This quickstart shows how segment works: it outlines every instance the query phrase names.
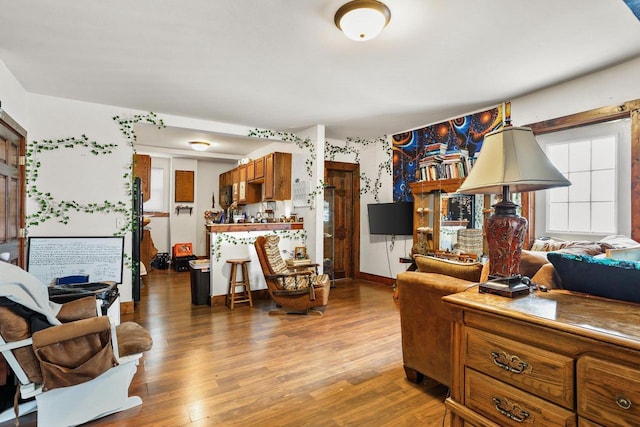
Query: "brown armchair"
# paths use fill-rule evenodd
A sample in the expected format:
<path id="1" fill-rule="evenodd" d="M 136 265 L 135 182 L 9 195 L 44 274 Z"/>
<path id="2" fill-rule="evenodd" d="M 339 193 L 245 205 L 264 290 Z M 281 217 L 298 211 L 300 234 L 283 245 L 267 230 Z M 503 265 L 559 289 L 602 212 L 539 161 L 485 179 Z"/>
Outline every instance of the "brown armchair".
<path id="1" fill-rule="evenodd" d="M 270 314 L 302 313 L 323 315 L 322 309 L 327 305 L 330 289 L 330 280 L 326 274 L 317 275 L 317 264 L 311 264 L 309 269 L 289 269 L 282 258 L 278 247 L 279 237 L 275 235 L 258 236 L 254 244 L 270 295 L 275 302 L 282 310 L 271 311 Z"/>

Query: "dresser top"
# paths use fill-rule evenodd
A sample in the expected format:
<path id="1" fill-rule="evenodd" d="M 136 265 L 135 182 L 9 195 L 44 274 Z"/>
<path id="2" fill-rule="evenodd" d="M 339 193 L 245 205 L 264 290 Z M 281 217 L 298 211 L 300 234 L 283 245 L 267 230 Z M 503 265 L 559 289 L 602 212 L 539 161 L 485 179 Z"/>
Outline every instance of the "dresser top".
<path id="1" fill-rule="evenodd" d="M 447 303 L 507 317 L 543 326 L 637 350 L 640 350 L 640 304 L 602 298 L 560 290 L 551 290 L 547 292 L 537 292 L 513 299 L 489 294 L 480 294 L 475 286 L 467 291 L 443 297 L 443 301 Z"/>

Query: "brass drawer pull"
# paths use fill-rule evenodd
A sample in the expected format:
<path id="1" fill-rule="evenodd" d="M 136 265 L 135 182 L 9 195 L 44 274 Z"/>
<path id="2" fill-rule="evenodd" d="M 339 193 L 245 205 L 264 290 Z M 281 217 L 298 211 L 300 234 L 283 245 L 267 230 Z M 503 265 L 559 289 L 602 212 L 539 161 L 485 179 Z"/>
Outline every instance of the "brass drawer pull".
<path id="1" fill-rule="evenodd" d="M 493 351 L 491 354 L 494 364 L 508 371 L 513 373 L 520 374 L 525 372 L 529 366 L 526 362 L 523 361 L 517 356 L 508 355 L 505 351 Z"/>
<path id="2" fill-rule="evenodd" d="M 505 398 L 500 398 L 496 396 L 492 396 L 492 400 L 497 411 L 504 416 L 519 423 L 523 423 L 529 418 L 530 414 L 526 411 L 521 408 L 520 405 L 511 403 Z"/>
<path id="3" fill-rule="evenodd" d="M 621 408 L 625 410 L 627 410 L 631 408 L 632 404 L 631 400 L 621 395 L 617 396 L 615 400 L 617 405 Z"/>

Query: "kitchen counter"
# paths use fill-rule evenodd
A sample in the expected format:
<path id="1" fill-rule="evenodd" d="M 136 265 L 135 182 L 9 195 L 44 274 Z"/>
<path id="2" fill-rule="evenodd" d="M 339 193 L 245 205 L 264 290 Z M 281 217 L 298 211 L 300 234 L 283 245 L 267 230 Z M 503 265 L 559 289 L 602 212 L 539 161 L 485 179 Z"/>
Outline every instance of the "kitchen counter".
<path id="1" fill-rule="evenodd" d="M 272 223 L 242 223 L 220 224 L 216 224 L 206 225 L 207 231 L 216 233 L 231 232 L 254 231 L 288 230 L 292 230 L 303 229 L 304 223 L 302 222 L 276 222 Z"/>
<path id="2" fill-rule="evenodd" d="M 206 226 L 207 231 L 210 266 L 210 293 L 212 297 L 226 295 L 230 271 L 230 265 L 225 261 L 229 259 L 246 258 L 252 260 L 248 265 L 248 270 L 252 291 L 266 289 L 267 287 L 253 243 L 258 235 L 277 234 L 281 238 L 279 246 L 284 259 L 291 258 L 296 247 L 305 246 L 305 231 L 302 222 L 277 222 L 275 223 L 250 223 L 214 224 Z"/>

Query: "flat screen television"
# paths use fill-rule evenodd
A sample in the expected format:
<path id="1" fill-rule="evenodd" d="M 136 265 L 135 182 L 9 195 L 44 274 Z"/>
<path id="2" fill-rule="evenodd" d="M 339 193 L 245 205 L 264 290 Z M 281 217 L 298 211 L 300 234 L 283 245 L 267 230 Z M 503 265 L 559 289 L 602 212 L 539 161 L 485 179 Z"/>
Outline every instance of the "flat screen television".
<path id="1" fill-rule="evenodd" d="M 27 271 L 48 285 L 54 284 L 56 278 L 75 275 L 89 275 L 89 282 L 113 281 L 120 284 L 123 278 L 124 236 L 106 236 L 104 237 L 29 237 L 28 241 L 27 264 Z"/>
<path id="2" fill-rule="evenodd" d="M 413 202 L 397 202 L 393 203 L 368 204 L 369 234 L 396 235 L 413 235 Z"/>

